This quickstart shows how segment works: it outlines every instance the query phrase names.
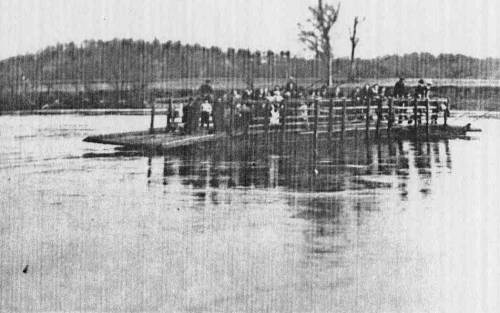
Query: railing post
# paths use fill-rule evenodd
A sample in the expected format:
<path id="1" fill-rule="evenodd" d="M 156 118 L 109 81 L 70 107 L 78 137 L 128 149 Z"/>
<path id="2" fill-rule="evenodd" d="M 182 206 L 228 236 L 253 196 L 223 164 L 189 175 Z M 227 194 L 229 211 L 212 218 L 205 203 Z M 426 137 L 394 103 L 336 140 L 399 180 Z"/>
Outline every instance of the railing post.
<path id="1" fill-rule="evenodd" d="M 328 124 L 328 135 L 330 140 L 331 140 L 333 136 L 332 137 L 333 125 L 333 108 L 334 102 L 332 98 L 329 102 L 329 107 Z"/>
<path id="2" fill-rule="evenodd" d="M 243 128 L 243 133 L 245 136 L 248 135 L 249 130 L 252 119 L 253 113 L 251 110 L 249 112 L 249 103 L 247 102 L 245 102 L 245 108 L 244 115 L 241 116 L 240 119 L 243 124 L 242 126 Z"/>
<path id="3" fill-rule="evenodd" d="M 413 116 L 414 122 L 414 126 L 416 132 L 418 129 L 418 121 L 417 123 L 418 117 L 418 100 L 416 97 L 414 100 Z"/>
<path id="4" fill-rule="evenodd" d="M 154 102 L 152 103 L 151 112 L 150 128 L 149 132 L 150 134 L 154 134 L 155 130 L 154 132 L 154 126 L 155 110 L 155 106 Z"/>
<path id="5" fill-rule="evenodd" d="M 341 140 L 345 139 L 344 138 L 345 129 L 346 115 L 346 109 L 347 101 L 345 98 L 342 102 L 341 120 Z"/>
<path id="6" fill-rule="evenodd" d="M 317 160 L 318 152 L 318 148 L 317 150 L 318 144 L 318 129 L 319 109 L 319 101 L 316 99 L 314 103 L 315 108 L 314 113 L 314 117 L 313 136 L 313 153 L 314 159 L 315 161 Z"/>
<path id="7" fill-rule="evenodd" d="M 295 117 L 296 121 L 298 121 L 299 113 L 299 103 L 298 103 L 296 104 L 295 104 L 293 112 L 293 116 Z M 300 127 L 302 127 L 299 124 L 297 125 Z"/>
<path id="8" fill-rule="evenodd" d="M 369 134 L 370 120 L 371 100 L 371 98 L 369 98 L 366 105 L 366 137 L 369 138 Z"/>
<path id="9" fill-rule="evenodd" d="M 428 136 L 429 134 L 429 126 L 430 120 L 429 122 L 430 114 L 429 110 L 430 108 L 429 99 L 427 98 L 425 102 L 426 108 L 426 132 Z"/>
<path id="10" fill-rule="evenodd" d="M 444 126 L 447 126 L 447 122 L 449 109 L 449 100 L 447 97 L 446 104 L 446 109 L 444 111 Z"/>
<path id="11" fill-rule="evenodd" d="M 173 115 L 172 108 L 173 110 L 173 102 L 171 97 L 170 96 L 169 101 L 168 108 L 166 113 L 167 117 L 166 127 L 165 132 L 169 132 L 171 130 Z"/>
<path id="12" fill-rule="evenodd" d="M 281 125 L 282 139 L 283 143 L 285 141 L 286 133 L 286 123 L 287 111 L 288 101 L 284 100 L 286 101 L 283 101 L 283 105 L 280 116 L 281 118 Z"/>
<path id="13" fill-rule="evenodd" d="M 230 126 L 229 133 L 230 131 L 230 136 L 233 136 L 235 133 L 235 106 L 234 104 L 235 102 L 233 97 L 230 102 Z"/>
<path id="14" fill-rule="evenodd" d="M 389 133 L 392 127 L 393 122 L 395 121 L 395 117 L 393 109 L 393 97 L 389 98 L 388 107 L 388 119 L 387 132 Z"/>
<path id="15" fill-rule="evenodd" d="M 379 136 L 380 122 L 381 124 L 382 114 L 382 98 L 377 100 L 377 113 L 376 130 L 376 135 L 377 137 Z"/>
<path id="16" fill-rule="evenodd" d="M 270 120 L 270 116 L 271 112 L 270 109 L 270 105 L 269 101 L 266 100 L 264 114 L 265 114 L 264 119 L 264 133 L 266 144 L 267 146 L 269 139 L 269 134 Z"/>

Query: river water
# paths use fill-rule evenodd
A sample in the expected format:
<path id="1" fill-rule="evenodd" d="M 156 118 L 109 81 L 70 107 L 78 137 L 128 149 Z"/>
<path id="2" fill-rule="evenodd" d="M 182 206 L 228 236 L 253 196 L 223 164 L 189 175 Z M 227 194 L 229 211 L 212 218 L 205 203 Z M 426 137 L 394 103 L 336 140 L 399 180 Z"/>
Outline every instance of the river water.
<path id="1" fill-rule="evenodd" d="M 54 116 L 0 116 L 0 312 L 409 312 L 500 312 L 500 167 L 498 143 L 500 120 L 463 117 L 452 122 L 460 124 L 470 121 L 484 132 L 474 134 L 470 140 L 455 140 L 425 143 L 408 142 L 350 145 L 321 152 L 315 166 L 302 147 L 280 153 L 257 150 L 253 148 L 232 150 L 205 149 L 191 153 L 149 156 L 134 152 L 118 152 L 114 147 L 81 142 L 85 136 L 104 133 L 147 129 L 148 116 L 104 116 L 58 115 Z"/>

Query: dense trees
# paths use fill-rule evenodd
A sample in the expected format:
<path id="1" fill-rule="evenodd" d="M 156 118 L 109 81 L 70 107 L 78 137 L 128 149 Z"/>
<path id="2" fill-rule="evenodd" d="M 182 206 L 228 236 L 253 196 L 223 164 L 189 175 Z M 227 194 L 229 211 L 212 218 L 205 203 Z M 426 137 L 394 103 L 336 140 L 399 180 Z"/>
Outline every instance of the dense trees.
<path id="1" fill-rule="evenodd" d="M 116 39 L 111 41 L 102 41 L 88 40 L 79 45 L 71 43 L 48 47 L 36 53 L 13 57 L 0 62 L 0 97 L 6 97 L 33 91 L 48 93 L 63 89 L 68 92 L 83 93 L 92 90 L 115 90 L 119 101 L 122 94 L 130 90 L 139 90 L 145 95 L 150 88 L 178 89 L 196 88 L 202 79 L 211 78 L 221 87 L 240 87 L 245 85 L 268 86 L 282 82 L 290 75 L 296 76 L 300 83 L 311 82 L 321 79 L 322 71 L 326 65 L 321 60 L 292 57 L 289 52 L 254 52 L 247 50 L 230 48 L 226 52 L 216 47 L 209 48 L 198 45 L 184 45 L 179 42 L 147 42 L 140 40 Z M 442 54 L 437 56 L 427 53 L 413 53 L 401 56 L 393 55 L 368 60 L 356 59 L 358 78 L 418 77 L 445 78 L 500 78 L 500 59 L 477 59 L 462 55 Z M 335 80 L 347 80 L 351 67 L 351 61 L 348 57 L 333 60 L 332 73 Z"/>

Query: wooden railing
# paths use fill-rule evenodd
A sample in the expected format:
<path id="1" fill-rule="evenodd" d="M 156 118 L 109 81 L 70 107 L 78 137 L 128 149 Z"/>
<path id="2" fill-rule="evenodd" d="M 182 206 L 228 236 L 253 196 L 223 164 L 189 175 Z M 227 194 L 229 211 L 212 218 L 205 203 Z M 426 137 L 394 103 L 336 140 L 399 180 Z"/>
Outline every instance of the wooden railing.
<path id="1" fill-rule="evenodd" d="M 247 131 L 254 132 L 262 131 L 266 133 L 278 129 L 283 132 L 326 132 L 331 136 L 334 132 L 338 132 L 342 135 L 347 131 L 356 129 L 375 130 L 377 134 L 384 128 L 388 130 L 400 124 L 406 122 L 415 126 L 437 124 L 439 119 L 443 119 L 443 124 L 447 124 L 447 110 L 449 103 L 448 99 L 443 98 L 423 99 L 370 98 L 357 100 L 351 99 L 329 99 L 308 101 L 286 100 L 281 103 L 276 103 L 265 101 L 247 101 L 246 105 L 252 107 L 252 118 Z M 269 110 L 279 110 L 279 123 L 271 124 Z M 264 106 L 265 110 L 255 110 L 255 106 Z M 238 129 L 231 129 L 232 134 Z M 236 116 L 231 118 L 237 120 Z M 237 125 L 237 122 L 230 125 Z"/>
<path id="2" fill-rule="evenodd" d="M 376 97 L 375 98 L 359 99 L 342 98 L 314 100 L 306 99 L 292 99 L 276 102 L 265 100 L 234 100 L 216 103 L 215 105 L 223 105 L 226 113 L 223 130 L 232 135 L 242 132 L 247 133 L 262 133 L 267 134 L 271 132 L 312 132 L 315 136 L 319 133 L 327 133 L 331 136 L 335 133 L 340 133 L 341 138 L 347 131 L 356 130 L 375 130 L 376 134 L 385 129 L 389 131 L 394 127 L 407 123 L 415 127 L 422 125 L 429 126 L 436 123 L 441 119 L 446 126 L 448 116 L 449 100 L 445 98 L 417 99 L 409 98 Z M 172 106 L 176 99 L 169 99 L 168 103 L 166 132 L 171 129 L 173 117 Z M 153 105 L 150 130 L 154 133 L 154 119 L 155 109 Z"/>

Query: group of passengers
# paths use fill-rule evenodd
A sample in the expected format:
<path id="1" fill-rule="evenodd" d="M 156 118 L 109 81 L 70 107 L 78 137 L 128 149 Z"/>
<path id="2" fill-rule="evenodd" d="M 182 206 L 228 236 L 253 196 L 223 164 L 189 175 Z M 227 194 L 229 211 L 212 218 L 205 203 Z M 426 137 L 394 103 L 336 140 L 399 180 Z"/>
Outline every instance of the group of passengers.
<path id="1" fill-rule="evenodd" d="M 232 114 L 234 114 L 234 125 L 246 130 L 255 116 L 267 117 L 270 126 L 279 125 L 285 106 L 285 100 L 291 99 L 295 100 L 298 116 L 304 120 L 307 128 L 312 106 L 315 100 L 326 99 L 343 99 L 347 98 L 357 101 L 363 101 L 367 99 L 377 99 L 377 101 L 386 101 L 390 95 L 386 87 L 375 84 L 356 88 L 348 95 L 338 86 L 332 90 L 324 86 L 320 88 L 307 90 L 306 88 L 298 86 L 292 76 L 284 86 L 277 85 L 273 88 L 248 88 L 241 91 L 234 89 L 215 99 L 214 89 L 208 79 L 198 90 L 198 98 L 190 100 L 188 104 L 183 107 L 183 119 L 185 133 L 190 133 L 200 127 L 209 129 L 211 118 L 215 131 L 228 129 Z M 400 78 L 394 86 L 392 96 L 400 101 L 399 109 L 394 112 L 400 124 L 406 119 L 410 123 L 414 122 L 406 109 L 400 109 L 406 106 L 411 107 L 411 99 L 426 99 L 430 98 L 432 83 L 420 79 L 412 95 L 405 85 L 404 79 Z M 432 109 L 431 121 L 435 124 L 439 112 L 448 109 L 440 107 Z M 363 114 L 359 114 L 359 118 L 364 118 Z"/>
<path id="2" fill-rule="evenodd" d="M 432 82 L 426 82 L 422 79 L 419 80 L 413 95 L 410 91 L 405 85 L 404 78 L 400 78 L 395 84 L 391 95 L 386 88 L 386 87 L 375 84 L 371 86 L 367 84 L 362 88 L 359 87 L 352 91 L 350 97 L 353 99 L 362 99 L 378 97 L 381 98 L 392 96 L 393 98 L 402 99 L 408 99 L 412 98 L 420 100 L 430 98 L 431 92 Z"/>
<path id="3" fill-rule="evenodd" d="M 428 82 L 426 83 L 423 79 L 419 79 L 418 84 L 414 90 L 413 98 L 417 100 L 431 99 L 431 92 L 432 82 Z M 402 100 L 401 103 L 403 106 L 411 105 L 409 101 L 405 101 L 403 100 L 411 98 L 412 94 L 407 92 L 404 82 L 404 78 L 400 78 L 394 87 L 393 93 L 393 97 L 397 99 Z M 431 118 L 431 124 L 437 124 L 438 116 L 440 112 L 443 112 L 445 116 L 449 117 L 449 108 L 444 104 L 442 103 L 436 106 L 432 106 L 430 118 Z M 408 123 L 414 122 L 412 118 L 408 118 L 408 115 L 401 114 L 403 110 L 399 109 L 396 113 L 398 116 L 398 122 L 402 123 L 403 119 L 408 119 Z M 423 114 L 423 109 L 417 109 L 417 112 L 414 112 L 413 116 L 417 118 L 417 123 L 421 123 L 421 118 Z"/>

